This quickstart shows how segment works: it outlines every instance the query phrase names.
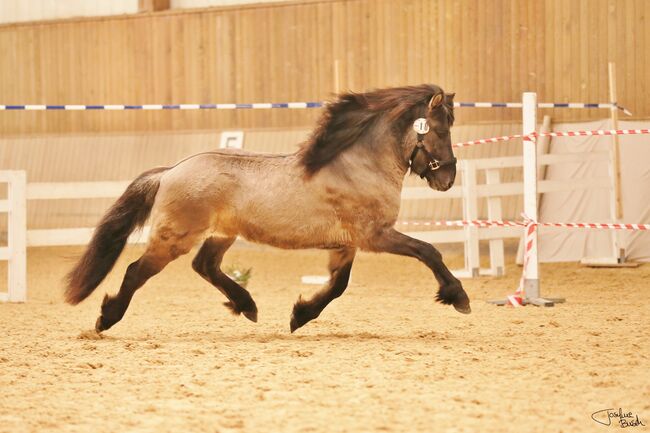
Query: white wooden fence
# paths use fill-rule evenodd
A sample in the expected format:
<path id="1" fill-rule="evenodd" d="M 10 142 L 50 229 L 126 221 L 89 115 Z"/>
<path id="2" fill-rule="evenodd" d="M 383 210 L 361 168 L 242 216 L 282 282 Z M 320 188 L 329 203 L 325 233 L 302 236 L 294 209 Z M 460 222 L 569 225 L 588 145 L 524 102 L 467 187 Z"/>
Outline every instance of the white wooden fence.
<path id="1" fill-rule="evenodd" d="M 83 245 L 90 240 L 94 228 L 26 229 L 26 204 L 36 200 L 118 198 L 130 182 L 26 183 L 25 171 L 0 171 L 0 182 L 9 184 L 7 200 L 0 200 L 0 213 L 8 213 L 8 245 L 0 248 L 0 260 L 8 260 L 8 293 L 0 293 L 0 301 L 24 302 L 26 298 L 26 246 Z M 501 220 L 501 196 L 522 195 L 524 190 L 523 182 L 500 183 L 500 169 L 523 166 L 523 156 L 484 159 L 465 160 L 459 161 L 459 169 L 462 174 L 462 184 L 456 185 L 446 192 L 435 191 L 427 187 L 407 187 L 402 192 L 402 200 L 428 200 L 460 198 L 463 204 L 463 220 L 475 220 L 479 218 L 478 211 L 479 200 L 487 199 L 487 218 L 491 220 Z M 410 235 L 432 243 L 464 243 L 465 268 L 454 272 L 458 277 L 475 277 L 481 275 L 501 276 L 505 271 L 503 238 L 520 238 L 522 232 L 520 227 L 463 227 L 428 231 L 408 231 Z M 538 182 L 538 193 L 598 188 L 612 190 L 612 184 L 609 175 L 591 179 L 576 179 L 571 182 L 543 180 Z M 593 161 L 610 161 L 610 152 L 540 155 L 537 161 L 539 165 Z M 489 241 L 490 268 L 480 269 L 479 241 Z M 129 242 L 145 242 L 148 236 L 148 227 L 143 232 L 132 235 Z M 477 183 L 479 170 L 485 172 L 485 183 Z"/>
<path id="2" fill-rule="evenodd" d="M 7 199 L 0 199 L 0 213 L 7 213 L 7 246 L 0 246 L 0 261 L 8 261 L 7 272 L 7 292 L 0 292 L 0 301 L 8 302 L 25 302 L 27 290 L 26 277 L 26 173 L 22 171 L 0 171 L 0 183 L 7 184 Z"/>

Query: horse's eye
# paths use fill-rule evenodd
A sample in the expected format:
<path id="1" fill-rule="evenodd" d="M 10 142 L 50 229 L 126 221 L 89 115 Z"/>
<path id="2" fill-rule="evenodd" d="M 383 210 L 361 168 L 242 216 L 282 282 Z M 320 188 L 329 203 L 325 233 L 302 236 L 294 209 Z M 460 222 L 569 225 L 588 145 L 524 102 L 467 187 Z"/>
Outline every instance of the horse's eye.
<path id="1" fill-rule="evenodd" d="M 438 136 L 443 137 L 444 137 L 449 134 L 449 130 L 435 130 L 435 132 Z"/>

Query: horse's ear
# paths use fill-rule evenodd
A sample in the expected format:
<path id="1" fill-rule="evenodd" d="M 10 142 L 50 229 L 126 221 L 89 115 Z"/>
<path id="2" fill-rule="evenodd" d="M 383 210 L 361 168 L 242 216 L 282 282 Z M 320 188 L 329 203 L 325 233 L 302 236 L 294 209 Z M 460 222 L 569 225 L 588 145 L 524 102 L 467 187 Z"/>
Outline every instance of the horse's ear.
<path id="1" fill-rule="evenodd" d="M 455 95 L 455 93 L 448 93 L 444 96 L 446 96 L 446 100 L 450 102 L 453 102 Z"/>
<path id="2" fill-rule="evenodd" d="M 440 93 L 433 95 L 428 105 L 429 109 L 431 110 L 439 106 L 440 106 L 443 101 L 444 97 L 444 93 Z"/>

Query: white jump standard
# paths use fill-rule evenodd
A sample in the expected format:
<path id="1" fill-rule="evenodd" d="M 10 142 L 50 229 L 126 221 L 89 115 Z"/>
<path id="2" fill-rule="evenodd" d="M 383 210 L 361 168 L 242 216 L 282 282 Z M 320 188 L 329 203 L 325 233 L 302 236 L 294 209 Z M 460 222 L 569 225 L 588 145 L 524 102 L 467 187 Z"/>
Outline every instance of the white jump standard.
<path id="1" fill-rule="evenodd" d="M 538 218 L 537 181 L 537 161 L 536 138 L 533 134 L 535 133 L 537 124 L 537 93 L 525 92 L 522 99 L 523 111 L 523 152 L 524 212 L 532 221 L 536 222 Z M 523 287 L 519 287 L 523 292 L 522 303 L 548 307 L 558 303 L 566 302 L 563 298 L 548 299 L 541 297 L 538 260 L 538 236 L 537 224 L 531 224 L 526 229 L 524 252 Z M 507 299 L 487 301 L 497 305 L 504 305 L 512 303 Z"/>

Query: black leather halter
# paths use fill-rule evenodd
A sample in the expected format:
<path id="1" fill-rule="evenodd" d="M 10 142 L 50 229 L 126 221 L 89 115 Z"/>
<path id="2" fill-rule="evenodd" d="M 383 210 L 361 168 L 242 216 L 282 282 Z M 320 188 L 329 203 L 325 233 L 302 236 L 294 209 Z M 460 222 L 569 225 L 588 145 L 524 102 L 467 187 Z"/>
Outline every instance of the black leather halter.
<path id="1" fill-rule="evenodd" d="M 453 157 L 450 159 L 441 161 L 436 159 L 431 152 L 426 149 L 423 143 L 424 135 L 418 133 L 418 138 L 417 143 L 410 157 L 410 164 L 411 170 L 423 178 L 427 175 L 429 171 L 435 171 L 445 166 L 451 165 L 455 165 L 457 161 L 457 157 Z M 423 152 L 429 161 L 428 162 L 425 169 L 421 173 L 417 173 L 413 168 L 412 164 L 419 151 Z"/>

